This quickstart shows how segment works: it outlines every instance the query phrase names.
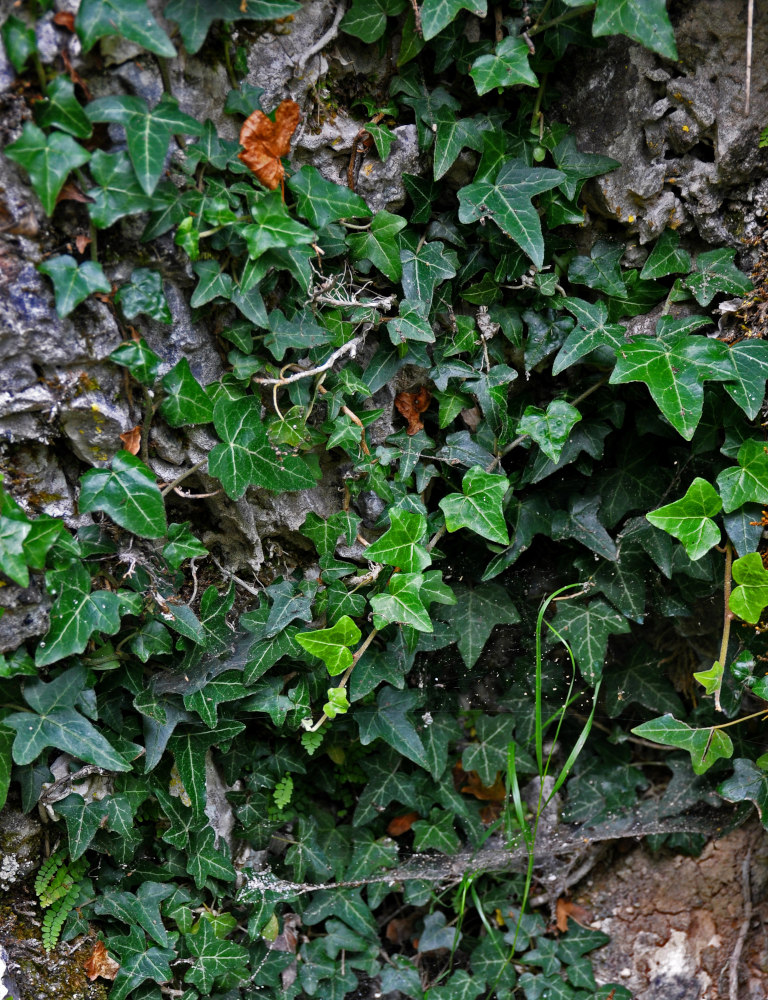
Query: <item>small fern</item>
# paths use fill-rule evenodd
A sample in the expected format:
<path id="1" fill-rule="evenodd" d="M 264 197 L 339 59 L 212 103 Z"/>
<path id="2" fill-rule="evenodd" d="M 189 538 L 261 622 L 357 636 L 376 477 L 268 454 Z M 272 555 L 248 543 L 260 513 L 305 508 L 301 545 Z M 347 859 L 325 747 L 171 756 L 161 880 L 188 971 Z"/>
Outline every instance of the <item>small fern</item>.
<path id="1" fill-rule="evenodd" d="M 36 877 L 34 887 L 41 906 L 47 910 L 42 923 L 42 938 L 45 949 L 50 951 L 56 944 L 67 917 L 75 905 L 81 889 L 81 883 L 87 868 L 87 863 L 84 858 L 67 863 L 67 850 L 61 849 L 52 854 L 42 865 Z"/>
<path id="2" fill-rule="evenodd" d="M 274 803 L 278 810 L 284 809 L 291 801 L 294 786 L 292 776 L 288 774 L 278 781 L 274 789 Z"/>

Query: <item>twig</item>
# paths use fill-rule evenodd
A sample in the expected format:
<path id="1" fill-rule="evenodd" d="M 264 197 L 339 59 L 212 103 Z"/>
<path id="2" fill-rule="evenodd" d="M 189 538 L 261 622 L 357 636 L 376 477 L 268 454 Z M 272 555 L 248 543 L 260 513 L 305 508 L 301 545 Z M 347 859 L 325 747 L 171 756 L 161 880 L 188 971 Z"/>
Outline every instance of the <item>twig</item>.
<path id="1" fill-rule="evenodd" d="M 354 668 L 370 645 L 373 640 L 380 630 L 373 628 L 357 651 L 353 654 L 353 658 L 352 662 L 345 672 L 337 688 L 345 689 Z M 317 731 L 329 718 L 324 712 L 320 719 L 312 726 L 307 730 L 310 732 Z"/>
<path id="2" fill-rule="evenodd" d="M 150 390 L 143 386 L 145 409 L 142 424 L 140 449 L 141 451 L 141 458 L 145 465 L 149 465 L 148 446 L 149 448 L 149 435 L 152 421 L 155 411 L 155 404 Z"/>
<path id="3" fill-rule="evenodd" d="M 749 116 L 750 112 L 751 84 L 752 62 L 753 34 L 754 4 L 754 0 L 749 0 L 747 11 L 747 28 L 746 51 L 745 97 L 745 107 L 744 112 L 745 116 Z"/>
<path id="4" fill-rule="evenodd" d="M 350 577 L 345 581 L 348 586 L 352 586 L 355 590 L 362 586 L 372 583 L 377 579 L 384 567 L 382 564 L 369 564 L 371 567 L 370 571 L 366 574 Z"/>
<path id="5" fill-rule="evenodd" d="M 731 573 L 733 550 L 730 540 L 726 540 L 725 550 L 724 593 L 724 619 L 723 632 L 718 662 L 721 668 L 721 677 L 714 694 L 715 710 L 722 711 L 720 697 L 731 627 L 731 623 L 734 617 L 729 607 L 729 602 L 732 584 Z"/>
<path id="6" fill-rule="evenodd" d="M 208 463 L 208 457 L 202 460 L 181 474 L 173 481 L 165 486 L 161 491 L 161 495 L 165 496 L 177 487 L 184 480 L 202 467 Z"/>
<path id="7" fill-rule="evenodd" d="M 296 67 L 299 72 L 302 72 L 306 64 L 313 56 L 322 51 L 323 48 L 337 37 L 340 22 L 345 12 L 346 8 L 344 2 L 339 2 L 333 22 L 327 31 L 304 53 L 300 57 Z"/>
<path id="8" fill-rule="evenodd" d="M 365 434 L 365 428 L 359 417 L 350 409 L 345 405 L 341 405 L 341 411 L 354 423 L 361 429 L 361 446 L 362 450 L 365 455 L 370 455 L 370 451 L 367 445 Z M 328 394 L 328 390 L 319 384 L 317 388 L 322 395 Z"/>
<path id="9" fill-rule="evenodd" d="M 193 493 L 185 491 L 178 487 L 174 487 L 174 492 L 178 495 L 186 499 L 203 499 L 213 497 L 218 495 L 222 492 L 221 488 L 214 491 L 205 493 Z"/>
<path id="10" fill-rule="evenodd" d="M 224 568 L 212 553 L 209 552 L 210 557 L 220 572 L 231 579 L 252 595 L 260 598 L 262 592 L 256 589 L 230 571 Z"/>
<path id="11" fill-rule="evenodd" d="M 196 563 L 198 557 L 195 557 L 190 560 L 190 570 L 193 581 L 193 589 L 190 597 L 188 603 L 191 606 L 195 600 L 198 588 L 197 570 Z"/>
<path id="12" fill-rule="evenodd" d="M 744 915 L 737 939 L 731 954 L 729 966 L 729 1000 L 739 1000 L 738 978 L 740 958 L 749 928 L 752 914 L 752 902 L 750 878 L 750 867 L 752 848 L 751 845 L 742 864 L 742 889 L 744 905 Z"/>
<path id="13" fill-rule="evenodd" d="M 431 552 L 437 543 L 442 537 L 446 532 L 446 527 L 447 526 L 443 525 L 436 531 L 432 538 L 427 544 L 425 548 L 427 552 Z"/>
<path id="14" fill-rule="evenodd" d="M 57 801 L 65 796 L 56 794 L 64 789 L 68 789 L 74 784 L 81 780 L 94 774 L 105 776 L 111 773 L 108 769 L 94 765 L 86 765 L 74 773 L 65 775 L 54 782 L 42 791 L 39 797 L 40 803 L 44 805 L 53 802 Z"/>
<path id="15" fill-rule="evenodd" d="M 349 352 L 353 358 L 356 354 L 357 350 L 365 340 L 365 335 L 361 335 L 338 348 L 323 364 L 311 369 L 302 369 L 294 375 L 288 377 L 270 378 L 253 378 L 252 381 L 261 385 L 283 386 L 291 384 L 305 378 L 311 377 L 324 372 L 331 368 L 338 359 Z"/>

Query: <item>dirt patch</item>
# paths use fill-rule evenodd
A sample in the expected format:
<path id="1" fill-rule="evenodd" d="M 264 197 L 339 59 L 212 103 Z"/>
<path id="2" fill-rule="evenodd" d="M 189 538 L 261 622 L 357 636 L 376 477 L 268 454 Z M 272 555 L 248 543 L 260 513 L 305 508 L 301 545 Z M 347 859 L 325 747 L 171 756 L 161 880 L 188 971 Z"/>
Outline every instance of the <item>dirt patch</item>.
<path id="1" fill-rule="evenodd" d="M 590 925 L 609 934 L 612 941 L 593 956 L 597 982 L 620 982 L 632 991 L 636 1000 L 764 1000 L 768 994 L 768 836 L 755 821 L 706 846 L 698 858 L 653 853 L 643 844 L 620 849 L 602 870 L 583 883 L 575 899 L 590 909 L 595 918 Z M 729 984 L 734 956 L 738 957 L 738 987 L 734 994 Z M 750 919 L 744 935 L 745 917 Z M 739 941 L 744 944 L 738 956 Z"/>

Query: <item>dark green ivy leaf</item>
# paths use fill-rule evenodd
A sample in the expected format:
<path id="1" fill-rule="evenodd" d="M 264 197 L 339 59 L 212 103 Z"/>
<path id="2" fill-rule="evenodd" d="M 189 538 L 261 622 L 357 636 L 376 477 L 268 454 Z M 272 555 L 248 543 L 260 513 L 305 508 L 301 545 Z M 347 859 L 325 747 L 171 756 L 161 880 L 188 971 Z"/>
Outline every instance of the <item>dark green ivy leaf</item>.
<path id="1" fill-rule="evenodd" d="M 110 293 L 111 284 L 104 274 L 101 265 L 88 260 L 79 265 L 69 254 L 49 258 L 38 265 L 38 270 L 50 278 L 54 286 L 57 314 L 61 317 L 67 316 L 93 292 Z"/>
<path id="2" fill-rule="evenodd" d="M 71 137 L 61 132 L 54 132 L 48 135 L 30 122 L 26 122 L 19 138 L 5 147 L 5 155 L 25 169 L 29 175 L 32 185 L 42 204 L 46 215 L 52 215 L 58 195 L 71 171 L 87 162 L 92 156 Z"/>
<path id="3" fill-rule="evenodd" d="M 145 0 L 82 0 L 75 21 L 75 28 L 82 42 L 84 52 L 88 52 L 99 38 L 111 35 L 119 35 L 162 57 L 171 58 L 176 56 L 176 50 L 168 37 L 149 12 Z"/>
<path id="4" fill-rule="evenodd" d="M 167 526 L 163 499 L 152 472 L 140 459 L 126 451 L 121 450 L 113 458 L 109 469 L 92 469 L 81 478 L 81 490 L 79 500 L 79 511 L 83 513 L 99 510 L 104 511 L 118 524 L 137 535 L 148 538 L 159 538 L 166 534 Z"/>

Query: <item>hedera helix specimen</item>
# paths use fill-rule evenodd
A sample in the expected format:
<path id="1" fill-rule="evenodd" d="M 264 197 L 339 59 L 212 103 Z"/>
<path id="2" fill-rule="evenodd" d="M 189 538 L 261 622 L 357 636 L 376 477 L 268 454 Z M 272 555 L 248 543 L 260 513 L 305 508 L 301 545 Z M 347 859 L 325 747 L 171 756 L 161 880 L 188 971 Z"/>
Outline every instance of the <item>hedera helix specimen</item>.
<path id="1" fill-rule="evenodd" d="M 655 615 L 671 628 L 700 595 L 723 589 L 712 549 L 726 534 L 736 554 L 731 609 L 756 625 L 765 604 L 755 508 L 768 488 L 765 448 L 755 422 L 766 387 L 766 343 L 708 337 L 711 303 L 749 286 L 730 249 L 702 252 L 695 260 L 675 232 L 662 234 L 643 267 L 622 267 L 623 243 L 601 239 L 577 254 L 568 227 L 583 221 L 583 183 L 617 165 L 579 149 L 565 127 L 551 118 L 544 78 L 557 62 L 563 25 L 577 42 L 615 31 L 675 59 L 672 29 L 662 0 L 598 0 L 555 13 L 547 2 L 530 5 L 529 44 L 514 26 L 489 33 L 485 4 L 427 2 L 414 14 L 401 1 L 354 0 L 340 29 L 367 44 L 403 37 L 385 111 L 390 126 L 413 123 L 431 172 L 405 178 L 409 203 L 374 213 L 354 190 L 282 161 L 286 192 L 266 189 L 242 165 L 239 147 L 168 93 L 154 102 L 101 91 L 87 103 L 67 76 L 41 80 L 31 119 L 8 147 L 55 226 L 67 181 L 84 193 L 92 261 L 71 251 L 41 264 L 63 318 L 88 308 L 92 293 L 109 296 L 117 270 L 97 238 L 124 220 L 143 224 L 145 245 L 113 299 L 120 319 L 136 327 L 112 356 L 141 402 L 139 454 L 112 454 L 80 478 L 79 513 L 94 519 L 71 533 L 58 518 L 32 517 L 7 492 L 0 494 L 0 569 L 17 587 L 44 577 L 53 605 L 50 632 L 0 660 L 6 723 L 0 726 L 0 787 L 8 789 L 13 766 L 25 809 L 33 809 L 52 753 L 110 772 L 105 799 L 85 802 L 74 791 L 61 804 L 71 852 L 94 863 L 94 898 L 63 917 L 66 936 L 98 921 L 120 968 L 112 1000 L 165 987 L 193 997 L 257 988 L 267 996 L 287 996 L 281 958 L 294 957 L 271 947 L 298 898 L 304 925 L 294 990 L 320 996 L 356 989 L 355 969 L 422 997 L 420 971 L 403 954 L 381 969 L 377 926 L 388 871 L 398 864 L 388 821 L 413 810 L 416 843 L 446 855 L 488 834 L 479 800 L 455 790 L 452 765 L 459 753 L 484 790 L 499 778 L 510 834 L 534 830 L 522 805 L 526 776 L 549 777 L 563 790 L 578 751 L 617 754 L 572 713 L 575 686 L 601 712 L 603 690 L 652 716 L 674 703 L 657 661 L 624 666 L 625 643 L 639 647 Z M 180 34 L 168 36 L 142 0 L 82 0 L 74 25 L 86 53 L 116 35 L 165 60 L 209 45 L 234 72 L 238 56 L 227 24 L 292 15 L 294 0 L 171 0 L 162 7 Z M 307 490 L 297 502 L 284 561 L 276 547 L 272 576 L 236 568 L 231 588 L 208 556 L 202 506 L 220 487 L 231 504 L 250 510 L 255 486 L 262 502 Z M 451 909 L 428 886 L 409 886 L 398 905 L 433 907 L 425 940 L 465 950 L 474 985 L 516 988 L 486 885 L 465 890 L 476 907 L 478 938 L 453 933 Z M 149 319 L 167 325 L 174 303 L 154 240 L 169 234 L 193 283 L 188 304 L 219 328 L 226 374 L 205 385 L 203 371 L 187 358 L 170 361 Z M 451 675 L 486 671 L 483 650 L 496 627 L 514 631 L 520 652 L 503 678 L 508 703 L 461 711 Z M 286 850 L 269 857 L 277 870 L 237 902 L 246 911 L 238 926 L 230 921 L 237 876 L 228 839 L 210 826 L 213 790 L 230 789 L 217 800 L 237 839 L 268 852 L 274 837 Z M 736 700 L 762 696 L 759 634 L 706 682 L 734 712 Z M 376 393 L 415 372 L 427 401 L 422 429 L 382 431 Z M 699 768 L 731 753 L 726 724 L 700 717 L 664 723 Z M 183 440 L 195 425 L 209 450 L 161 481 L 152 430 L 162 422 Z M 7 21 L 2 35 L 19 74 L 38 71 L 31 9 Z M 764 760 L 738 758 L 724 796 L 766 804 Z M 553 581 L 586 590 L 576 601 L 558 601 L 551 634 L 564 637 L 565 663 L 555 642 L 545 653 L 539 596 Z M 234 83 L 224 108 L 237 132 L 260 98 L 259 87 Z M 455 195 L 438 188 L 464 150 L 478 155 L 474 176 Z M 628 337 L 624 322 L 667 300 L 654 336 Z M 339 466 L 338 510 L 303 502 Z M 521 910 L 512 937 L 549 947 L 543 924 Z M 128 143 L 91 148 L 92 122 L 128 128 Z M 574 993 L 557 972 L 520 983 L 533 994 Z M 364 155 L 388 156 L 382 120 L 362 122 L 374 144 Z M 447 996 L 466 996 L 473 982 L 458 968 L 440 986 Z M 562 765 L 544 753 L 544 732 L 573 748 Z M 503 89 L 502 109 L 489 114 L 486 94 Z M 674 316 L 676 302 L 695 302 L 701 314 Z M 467 16 L 483 25 L 467 49 Z"/>

